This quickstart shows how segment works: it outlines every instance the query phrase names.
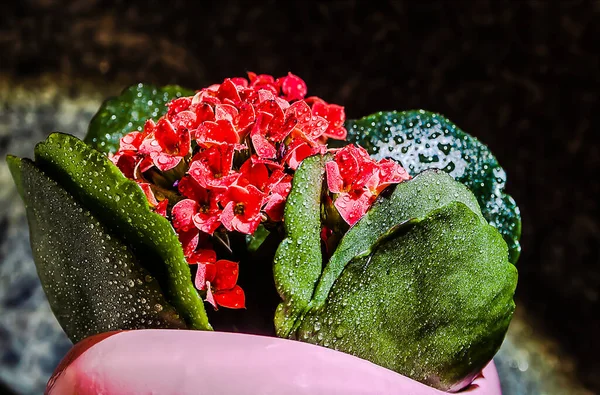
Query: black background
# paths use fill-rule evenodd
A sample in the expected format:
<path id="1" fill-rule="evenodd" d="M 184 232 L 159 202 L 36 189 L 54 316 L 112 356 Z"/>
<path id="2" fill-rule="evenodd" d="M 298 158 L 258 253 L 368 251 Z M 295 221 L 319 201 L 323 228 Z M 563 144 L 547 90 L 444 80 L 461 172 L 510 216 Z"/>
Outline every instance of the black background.
<path id="1" fill-rule="evenodd" d="M 600 180 L 600 129 L 600 1 L 438 1 L 390 2 L 376 1 L 296 2 L 218 1 L 185 3 L 180 1 L 127 1 L 119 2 L 30 0 L 0 7 L 0 71 L 18 80 L 46 73 L 124 86 L 140 81 L 171 83 L 196 88 L 250 71 L 279 75 L 292 71 L 306 80 L 311 94 L 345 106 L 348 118 L 356 118 L 380 110 L 421 108 L 443 113 L 463 129 L 488 144 L 508 173 L 508 191 L 521 207 L 523 219 L 523 252 L 518 265 L 520 277 L 517 299 L 577 360 L 580 379 L 591 389 L 600 391 L 597 357 L 600 347 L 595 338 L 600 331 L 599 307 L 600 289 Z"/>

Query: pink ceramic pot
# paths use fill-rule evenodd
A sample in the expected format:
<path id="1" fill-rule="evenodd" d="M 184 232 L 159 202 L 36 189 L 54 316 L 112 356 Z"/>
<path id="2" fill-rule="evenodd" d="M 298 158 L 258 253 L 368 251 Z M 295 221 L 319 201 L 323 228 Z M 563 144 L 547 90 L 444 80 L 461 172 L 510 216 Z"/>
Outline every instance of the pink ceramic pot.
<path id="1" fill-rule="evenodd" d="M 49 382 L 46 394 L 57 395 L 87 394 L 120 395 L 156 394 L 161 395 L 260 395 L 298 395 L 367 394 L 438 395 L 446 394 L 394 372 L 348 354 L 300 342 L 276 338 L 234 333 L 170 330 L 138 330 L 101 334 L 84 340 L 76 345 L 63 360 Z M 491 362 L 465 391 L 470 395 L 502 395 L 495 366 Z"/>

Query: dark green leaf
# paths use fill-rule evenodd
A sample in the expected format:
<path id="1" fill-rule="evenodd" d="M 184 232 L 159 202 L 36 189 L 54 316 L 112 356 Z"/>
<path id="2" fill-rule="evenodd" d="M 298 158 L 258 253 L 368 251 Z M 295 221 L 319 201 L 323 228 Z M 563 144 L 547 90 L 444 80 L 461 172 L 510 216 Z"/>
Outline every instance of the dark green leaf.
<path id="1" fill-rule="evenodd" d="M 464 132 L 446 118 L 440 115 L 420 110 L 401 112 L 381 112 L 356 120 L 347 120 L 348 140 L 359 144 L 368 150 L 375 159 L 390 157 L 400 162 L 413 175 L 430 168 L 438 168 L 447 172 L 457 180 L 465 184 L 476 196 L 484 216 L 491 225 L 497 228 L 509 246 L 509 260 L 514 264 L 518 259 L 521 248 L 519 242 L 521 231 L 520 212 L 513 199 L 505 193 L 506 174 L 490 150 L 475 138 Z"/>
<path id="2" fill-rule="evenodd" d="M 256 252 L 265 241 L 270 233 L 261 223 L 257 229 L 252 235 L 246 235 L 246 245 L 247 251 L 252 252 L 250 253 Z"/>
<path id="3" fill-rule="evenodd" d="M 517 278 L 516 268 L 507 260 L 507 247 L 500 234 L 463 203 L 455 201 L 431 212 L 422 220 L 413 220 L 399 228 L 368 255 L 355 258 L 346 267 L 335 283 L 322 309 L 310 311 L 303 319 L 297 334 L 298 339 L 336 349 L 365 359 L 442 390 L 458 390 L 468 383 L 491 359 L 501 344 L 514 309 L 513 296 Z"/>
<path id="4" fill-rule="evenodd" d="M 14 178 L 20 179 L 25 200 L 33 255 L 41 282 L 55 316 L 69 337 L 74 343 L 88 336 L 103 332 L 122 329 L 157 328 L 185 328 L 186 324 L 164 297 L 158 282 L 137 258 L 132 250 L 102 224 L 95 215 L 77 201 L 54 181 L 44 174 L 30 161 L 10 157 L 9 161 Z"/>
<path id="5" fill-rule="evenodd" d="M 127 88 L 117 97 L 111 98 L 105 101 L 91 121 L 84 141 L 99 151 L 106 153 L 118 150 L 120 138 L 131 131 L 141 131 L 146 120 L 151 119 L 155 120 L 167 112 L 166 104 L 175 97 L 190 96 L 195 92 L 173 85 L 160 88 L 152 85 L 140 83 Z"/>
<path id="6" fill-rule="evenodd" d="M 277 290 L 283 301 L 277 308 L 275 316 L 275 324 L 277 335 L 281 337 L 288 337 L 292 330 L 298 316 L 305 311 L 312 296 L 314 288 L 322 270 L 321 241 L 320 236 L 321 226 L 320 213 L 321 191 L 324 174 L 325 157 L 318 155 L 306 159 L 301 163 L 294 176 L 292 187 L 285 206 L 284 221 L 286 236 L 277 249 L 274 261 L 274 277 Z"/>
<path id="7" fill-rule="evenodd" d="M 370 254 L 380 239 L 385 237 L 390 231 L 412 219 L 425 217 L 429 212 L 455 201 L 461 202 L 465 204 L 484 221 L 476 199 L 470 191 L 463 185 L 455 181 L 451 176 L 440 170 L 427 170 L 409 181 L 398 184 L 389 198 L 380 198 L 361 220 L 346 233 L 324 269 L 310 307 L 318 308 L 324 304 L 332 286 L 350 260 L 356 257 Z"/>
<path id="8" fill-rule="evenodd" d="M 168 220 L 150 210 L 145 195 L 135 182 L 128 179 L 104 155 L 72 136 L 58 133 L 54 133 L 44 142 L 37 145 L 35 151 L 36 165 L 46 174 L 56 181 L 72 196 L 95 215 L 114 234 L 120 237 L 159 282 L 168 302 L 174 306 L 191 329 L 210 329 L 203 302 L 192 283 L 190 271 L 177 236 Z"/>

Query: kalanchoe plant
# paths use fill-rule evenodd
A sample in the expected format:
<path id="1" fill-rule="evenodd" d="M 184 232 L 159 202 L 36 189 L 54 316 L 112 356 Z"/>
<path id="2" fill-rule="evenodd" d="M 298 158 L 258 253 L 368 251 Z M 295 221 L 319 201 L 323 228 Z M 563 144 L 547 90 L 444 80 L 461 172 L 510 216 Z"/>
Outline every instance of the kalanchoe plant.
<path id="1" fill-rule="evenodd" d="M 192 93 L 175 86 L 160 88 L 140 84 L 107 101 L 91 122 L 85 143 L 69 135 L 54 134 L 35 148 L 35 161 L 9 157 L 8 162 L 27 209 L 34 260 L 54 314 L 74 342 L 92 334 L 119 329 L 156 328 L 212 329 L 203 303 L 231 309 L 247 308 L 247 296 L 259 299 L 275 287 L 281 304 L 248 314 L 270 314 L 276 335 L 314 343 L 348 352 L 443 390 L 457 390 L 467 385 L 492 357 L 501 343 L 513 313 L 517 270 L 508 260 L 517 261 L 520 220 L 515 203 L 504 192 L 504 173 L 486 147 L 448 122 L 428 113 L 382 113 L 357 121 L 346 121 L 343 107 L 307 95 L 305 81 L 292 74 L 279 78 L 249 73 L 247 78 L 232 78 Z M 238 283 L 248 271 L 264 274 L 258 283 Z M 258 259 L 254 253 L 272 248 L 269 259 Z M 231 324 L 229 330 L 248 331 L 240 322 Z M 434 142 L 438 150 L 422 159 Z M 338 141 L 335 149 L 327 144 L 332 139 Z"/>

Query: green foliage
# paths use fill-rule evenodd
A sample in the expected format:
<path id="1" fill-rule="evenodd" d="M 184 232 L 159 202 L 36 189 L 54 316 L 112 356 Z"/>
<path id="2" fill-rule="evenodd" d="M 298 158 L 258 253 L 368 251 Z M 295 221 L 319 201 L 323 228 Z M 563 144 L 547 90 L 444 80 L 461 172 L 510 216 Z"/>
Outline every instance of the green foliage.
<path id="1" fill-rule="evenodd" d="M 102 153 L 114 152 L 118 149 L 120 138 L 133 131 L 141 131 L 146 120 L 159 118 L 167 112 L 166 104 L 173 99 L 182 96 L 191 96 L 195 92 L 173 85 L 166 86 L 159 88 L 153 85 L 140 83 L 125 89 L 119 96 L 108 99 L 102 105 L 91 121 L 84 141 Z"/>
<path id="2" fill-rule="evenodd" d="M 398 161 L 408 170 L 411 175 L 415 175 L 426 169 L 437 168 L 444 170 L 457 180 L 466 185 L 476 196 L 484 216 L 491 225 L 497 228 L 504 238 L 509 248 L 509 259 L 513 264 L 517 262 L 521 249 L 519 241 L 521 233 L 521 223 L 520 212 L 513 198 L 504 192 L 507 175 L 487 146 L 463 131 L 444 116 L 421 110 L 400 112 L 379 112 L 357 120 L 346 121 L 349 141 L 363 146 L 373 157 L 378 159 L 389 157 Z"/>
<path id="3" fill-rule="evenodd" d="M 100 220 L 103 216 L 94 214 L 45 174 L 29 160 L 10 157 L 9 162 L 13 175 L 21 180 L 21 189 L 25 198 L 33 256 L 41 282 L 55 316 L 71 340 L 75 343 L 90 335 L 113 330 L 140 328 L 186 328 L 187 326 L 164 296 L 160 285 L 128 245 L 107 228 Z"/>
<path id="4" fill-rule="evenodd" d="M 24 171 L 20 161 L 16 158 L 9 159 L 14 178 L 22 193 L 30 218 L 37 212 L 36 221 L 43 223 L 50 214 L 37 205 L 45 201 L 41 198 L 34 200 L 33 196 L 42 193 L 30 178 L 41 173 L 56 183 L 58 188 L 63 191 L 63 196 L 68 196 L 80 206 L 72 209 L 89 211 L 95 220 L 102 224 L 102 234 L 97 236 L 99 240 L 104 234 L 124 245 L 139 264 L 155 278 L 167 303 L 173 306 L 188 328 L 210 330 L 203 302 L 192 284 L 190 269 L 186 262 L 177 236 L 168 220 L 150 210 L 144 194 L 134 181 L 128 180 L 104 155 L 71 135 L 54 133 L 44 142 L 37 145 L 35 151 L 35 163 L 30 163 L 28 168 L 37 168 L 39 173 Z M 62 258 L 69 248 L 102 248 L 101 244 L 91 244 L 83 238 L 67 247 L 58 243 L 52 244 L 54 253 L 45 253 L 44 257 L 55 257 L 47 260 L 35 259 L 41 279 L 52 278 L 45 273 L 53 264 L 66 270 L 72 267 L 71 261 Z M 63 216 L 53 216 L 52 224 L 67 235 L 71 235 L 70 217 L 65 207 Z M 34 251 L 38 248 L 37 240 L 43 240 L 43 236 L 34 234 L 43 229 L 30 227 L 32 247 Z M 87 276 L 84 283 L 87 287 L 94 288 L 102 286 L 98 282 L 100 278 Z M 115 263 L 108 254 L 106 258 L 92 264 L 99 266 L 113 267 Z M 55 288 L 45 284 L 50 300 L 56 299 Z M 77 317 L 65 315 L 62 319 L 69 320 Z M 69 322 L 60 322 L 65 327 L 69 327 Z M 133 325 L 119 329 L 134 329 Z M 90 331 L 101 329 L 89 327 Z M 71 286 L 75 286 L 73 282 L 68 282 Z"/>
<path id="5" fill-rule="evenodd" d="M 308 306 L 316 283 L 321 273 L 322 267 L 320 229 L 321 230 L 320 208 L 321 196 L 321 186 L 323 182 L 325 158 L 319 155 L 305 159 L 298 168 L 294 176 L 292 188 L 288 197 L 285 208 L 284 221 L 286 237 L 279 246 L 274 261 L 274 277 L 276 288 L 283 300 L 276 310 L 275 319 L 276 334 L 281 337 L 287 337 L 291 332 L 298 316 L 304 312 Z"/>
<path id="6" fill-rule="evenodd" d="M 441 170 L 428 170 L 397 186 L 392 192 L 380 197 L 366 215 L 346 233 L 323 270 L 320 242 L 317 200 L 322 187 L 323 163 L 311 158 L 311 177 L 294 179 L 293 188 L 312 198 L 305 204 L 289 200 L 285 213 L 287 237 L 276 254 L 275 275 L 283 301 L 276 314 L 275 323 L 278 335 L 330 347 L 371 361 L 443 390 L 458 390 L 468 383 L 491 359 L 501 344 L 514 310 L 513 296 L 517 278 L 516 268 L 508 261 L 507 246 L 499 232 L 486 222 L 472 193 L 462 184 Z M 293 268 L 291 276 L 285 277 L 287 268 Z"/>

